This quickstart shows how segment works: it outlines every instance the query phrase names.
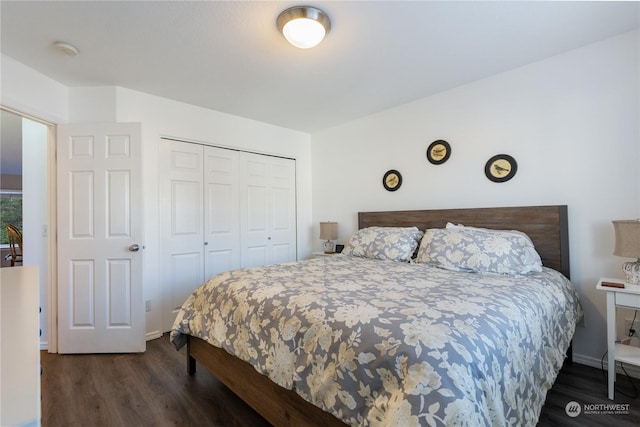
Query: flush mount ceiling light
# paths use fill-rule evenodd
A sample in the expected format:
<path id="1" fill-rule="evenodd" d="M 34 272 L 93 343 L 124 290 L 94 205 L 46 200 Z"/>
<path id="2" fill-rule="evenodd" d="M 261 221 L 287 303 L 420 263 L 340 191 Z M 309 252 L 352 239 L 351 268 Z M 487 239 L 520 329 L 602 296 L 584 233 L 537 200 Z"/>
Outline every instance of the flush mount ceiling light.
<path id="1" fill-rule="evenodd" d="M 290 43 L 296 47 L 304 49 L 313 47 L 320 43 L 329 32 L 331 27 L 331 23 L 329 17 L 321 10 L 313 7 L 305 6 L 295 6 L 285 10 L 277 17 L 277 25 L 279 30 Z"/>

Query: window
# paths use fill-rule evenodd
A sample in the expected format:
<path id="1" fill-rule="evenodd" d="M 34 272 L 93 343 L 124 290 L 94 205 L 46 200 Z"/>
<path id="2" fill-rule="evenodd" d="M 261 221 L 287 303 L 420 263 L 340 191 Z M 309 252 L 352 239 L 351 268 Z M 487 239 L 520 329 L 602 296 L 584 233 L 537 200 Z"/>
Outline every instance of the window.
<path id="1" fill-rule="evenodd" d="M 9 244 L 6 227 L 6 224 L 12 224 L 22 231 L 22 192 L 15 190 L 0 190 L 0 223 L 2 226 L 0 229 L 0 244 L 5 245 Z"/>

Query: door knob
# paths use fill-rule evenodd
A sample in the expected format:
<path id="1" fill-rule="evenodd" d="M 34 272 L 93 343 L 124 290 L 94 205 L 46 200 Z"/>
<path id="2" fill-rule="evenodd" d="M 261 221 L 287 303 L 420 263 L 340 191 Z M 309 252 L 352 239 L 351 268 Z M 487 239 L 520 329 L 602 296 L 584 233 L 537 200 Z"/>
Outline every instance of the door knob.
<path id="1" fill-rule="evenodd" d="M 140 251 L 139 250 L 140 248 L 138 244 L 133 244 L 129 246 L 129 251 L 134 252 Z"/>

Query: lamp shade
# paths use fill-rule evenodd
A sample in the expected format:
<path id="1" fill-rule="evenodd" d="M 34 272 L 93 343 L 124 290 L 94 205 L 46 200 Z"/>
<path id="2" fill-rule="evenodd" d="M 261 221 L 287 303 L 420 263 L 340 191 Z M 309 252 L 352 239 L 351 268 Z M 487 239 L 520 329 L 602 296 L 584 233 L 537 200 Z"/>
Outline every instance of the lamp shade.
<path id="1" fill-rule="evenodd" d="M 325 240 L 336 240 L 338 236 L 337 228 L 338 222 L 320 222 L 320 239 Z"/>
<path id="2" fill-rule="evenodd" d="M 615 244 L 614 255 L 632 258 L 640 258 L 640 220 L 614 220 L 613 223 L 615 231 Z"/>

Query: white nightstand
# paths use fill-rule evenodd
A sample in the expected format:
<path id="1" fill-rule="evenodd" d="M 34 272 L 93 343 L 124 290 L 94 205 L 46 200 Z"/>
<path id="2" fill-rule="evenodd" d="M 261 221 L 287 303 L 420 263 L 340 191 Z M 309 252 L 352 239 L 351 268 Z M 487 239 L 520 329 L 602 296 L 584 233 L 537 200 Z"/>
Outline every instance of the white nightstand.
<path id="1" fill-rule="evenodd" d="M 607 293 L 607 337 L 608 359 L 608 398 L 614 400 L 616 368 L 615 367 L 615 361 L 619 361 L 625 363 L 640 366 L 640 348 L 632 346 L 616 343 L 616 307 L 624 307 L 632 309 L 640 309 L 640 285 L 635 285 L 624 283 L 624 288 L 619 288 L 603 285 L 603 283 L 612 283 L 623 284 L 623 280 L 617 279 L 601 278 L 597 285 L 596 289 L 606 291 Z"/>
<path id="2" fill-rule="evenodd" d="M 337 253 L 326 253 L 322 251 L 317 251 L 319 252 L 312 252 L 312 258 L 319 258 L 327 256 L 335 255 Z"/>

